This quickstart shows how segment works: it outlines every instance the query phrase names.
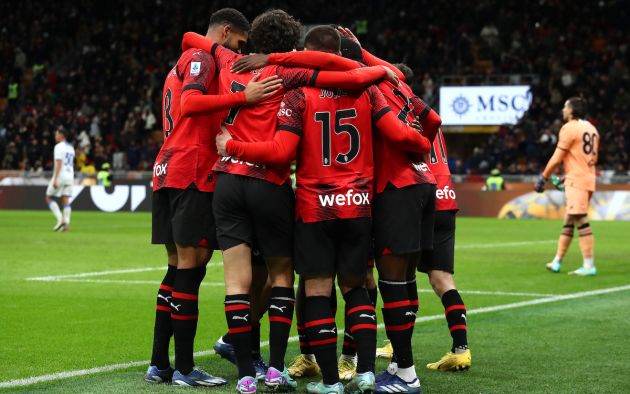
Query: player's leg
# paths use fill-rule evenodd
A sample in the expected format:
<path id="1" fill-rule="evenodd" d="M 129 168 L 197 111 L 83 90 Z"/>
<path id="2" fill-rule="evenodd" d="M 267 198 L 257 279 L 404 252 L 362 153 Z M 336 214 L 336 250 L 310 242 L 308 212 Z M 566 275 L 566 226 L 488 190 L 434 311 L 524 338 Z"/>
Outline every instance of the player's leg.
<path id="1" fill-rule="evenodd" d="M 158 289 L 157 296 L 151 363 L 145 375 L 145 380 L 151 383 L 160 383 L 171 381 L 174 370 L 171 367 L 169 357 L 169 346 L 173 331 L 171 316 L 171 306 L 172 294 L 177 268 L 177 251 L 172 236 L 170 207 L 167 189 L 162 189 L 153 193 L 152 202 L 152 244 L 165 244 L 168 265 L 167 271 Z"/>
<path id="2" fill-rule="evenodd" d="M 320 373 L 320 369 L 316 361 L 307 337 L 305 325 L 305 305 L 306 299 L 304 278 L 300 275 L 296 296 L 295 314 L 296 318 L 300 350 L 300 354 L 293 360 L 288 368 L 289 375 L 294 378 L 301 377 L 315 376 Z"/>
<path id="3" fill-rule="evenodd" d="M 466 306 L 455 286 L 453 278 L 454 266 L 455 227 L 456 215 L 455 211 L 437 211 L 435 217 L 434 245 L 433 250 L 423 251 L 418 266 L 419 271 L 427 273 L 431 285 L 435 293 L 441 300 L 445 310 L 445 315 L 450 334 L 452 338 L 452 349 L 437 362 L 428 364 L 427 368 L 445 371 L 455 371 L 467 369 L 471 366 L 471 354 L 468 348 L 467 333 Z"/>
<path id="4" fill-rule="evenodd" d="M 335 237 L 337 244 L 337 273 L 339 286 L 342 291 L 345 302 L 345 312 L 346 328 L 353 337 L 356 348 L 357 355 L 356 374 L 346 388 L 351 392 L 372 392 L 375 388 L 375 379 L 376 323 L 376 312 L 365 286 L 367 275 L 367 263 L 372 238 L 371 223 L 371 218 L 354 218 L 356 219 L 339 220 Z"/>
<path id="5" fill-rule="evenodd" d="M 62 206 L 63 207 L 62 216 L 64 225 L 63 227 L 63 231 L 69 231 L 70 227 L 71 213 L 71 208 L 70 201 L 69 203 L 72 187 L 70 186 L 65 186 L 63 194 L 61 198 Z M 70 195 L 66 194 L 69 190 Z"/>
<path id="6" fill-rule="evenodd" d="M 173 384 L 185 386 L 215 386 L 228 383 L 223 379 L 214 377 L 199 369 L 194 367 L 193 351 L 197 328 L 198 315 L 199 289 L 206 272 L 206 266 L 212 255 L 212 251 L 218 247 L 216 241 L 214 219 L 212 212 L 213 193 L 201 192 L 194 185 L 184 190 L 169 189 L 169 197 L 172 215 L 171 219 L 172 231 L 177 251 L 177 269 L 172 293 L 171 308 L 171 316 L 175 349 L 175 366 L 176 370 L 173 375 Z"/>
<path id="7" fill-rule="evenodd" d="M 390 188 L 375 196 L 374 205 L 374 220 L 375 248 L 377 258 L 376 265 L 379 275 L 378 285 L 383 303 L 382 313 L 387 335 L 393 348 L 398 367 L 381 374 L 377 378 L 377 392 L 387 392 L 397 385 L 405 388 L 406 392 L 417 392 L 421 390 L 413 360 L 413 352 L 411 342 L 415 320 L 417 293 L 409 295 L 408 274 L 411 265 L 415 267 L 414 257 L 422 248 L 422 220 L 423 212 L 429 205 L 432 189 L 430 185 L 415 185 L 399 189 Z"/>
<path id="8" fill-rule="evenodd" d="M 62 229 L 64 224 L 62 214 L 58 204 L 55 200 L 55 197 L 60 197 L 60 192 L 59 188 L 55 189 L 51 180 L 47 188 L 46 193 L 46 201 L 47 205 L 54 216 L 56 220 L 56 224 L 53 228 L 54 231 L 58 231 Z"/>
<path id="9" fill-rule="evenodd" d="M 327 234 L 327 222 L 304 223 L 299 219 L 295 224 L 295 265 L 296 271 L 304 281 L 305 294 L 304 309 L 304 326 L 309 346 L 316 358 L 322 373 L 322 383 L 309 383 L 306 391 L 313 392 L 324 391 L 323 387 L 344 389 L 339 381 L 337 365 L 337 334 L 335 316 L 332 303 L 333 276 L 335 271 L 335 243 L 333 238 Z"/>
<path id="10" fill-rule="evenodd" d="M 582 276 L 591 276 L 596 275 L 596 270 L 594 262 L 594 238 L 592 230 L 588 221 L 588 216 L 584 215 L 574 216 L 574 221 L 578 230 L 580 250 L 583 258 L 583 266 L 574 271 L 570 272 L 570 274 Z"/>
<path id="11" fill-rule="evenodd" d="M 262 255 L 256 252 L 252 256 L 252 284 L 250 294 L 252 301 L 252 356 L 256 373 L 256 378 L 260 380 L 264 379 L 268 369 L 268 367 L 261 355 L 260 348 L 260 322 L 265 313 L 267 312 L 270 304 L 271 290 L 271 284 L 266 264 Z"/>
<path id="12" fill-rule="evenodd" d="M 247 185 L 249 178 L 225 173 L 218 173 L 213 202 L 213 210 L 216 222 L 218 244 L 223 251 L 224 278 L 226 290 L 225 305 L 225 312 L 228 329 L 233 341 L 239 380 L 236 387 L 239 392 L 250 392 L 256 390 L 255 370 L 253 365 L 252 352 L 252 316 L 250 292 L 252 280 L 251 246 L 254 242 L 254 233 L 252 219 L 248 214 L 246 201 Z"/>
<path id="13" fill-rule="evenodd" d="M 575 225 L 573 216 L 566 214 L 561 233 L 559 237 L 557 246 L 557 250 L 556 254 L 554 258 L 551 262 L 546 264 L 547 269 L 552 272 L 559 272 L 561 268 L 562 259 L 563 259 L 572 241 L 574 235 L 574 231 Z"/>

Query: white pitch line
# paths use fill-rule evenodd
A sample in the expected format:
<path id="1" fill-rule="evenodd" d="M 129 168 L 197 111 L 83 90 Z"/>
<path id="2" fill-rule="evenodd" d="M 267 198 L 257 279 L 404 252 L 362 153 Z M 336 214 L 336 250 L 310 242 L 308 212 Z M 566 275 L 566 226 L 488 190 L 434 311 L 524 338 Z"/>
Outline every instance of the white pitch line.
<path id="1" fill-rule="evenodd" d="M 166 266 L 161 266 L 159 267 L 155 267 L 135 268 L 131 269 L 115 270 L 95 272 L 89 272 L 73 274 L 62 275 L 58 275 L 42 277 L 36 277 L 26 278 L 26 280 L 33 281 L 54 281 L 62 279 L 77 278 L 111 275 L 143 272 L 152 271 L 165 270 Z M 222 262 L 213 262 L 207 264 L 207 267 L 212 267 L 222 265 Z"/>
<path id="2" fill-rule="evenodd" d="M 464 290 L 458 289 L 459 293 L 463 294 L 484 295 L 514 296 L 535 297 L 553 297 L 559 294 L 540 293 L 518 292 L 489 291 L 477 290 Z M 418 292 L 427 293 L 432 293 L 435 291 L 428 289 L 419 289 Z"/>
<path id="3" fill-rule="evenodd" d="M 25 386 L 43 382 L 59 380 L 72 377 L 82 376 L 149 365 L 150 360 L 144 360 L 110 365 L 86 369 L 62 372 L 0 382 L 0 388 L 7 388 Z M 599 295 L 623 291 L 630 290 L 630 285 L 621 286 L 554 296 L 525 301 L 486 307 L 476 308 L 466 312 L 470 315 L 488 313 L 519 308 L 529 306 Z M 444 319 L 444 314 L 420 317 L 415 320 L 419 323 L 436 320 Z M 215 353 L 212 349 L 200 352 L 196 352 L 195 357 L 210 355 Z M 295 342 L 299 339 L 297 336 L 289 337 L 289 342 Z M 268 341 L 261 342 L 261 346 L 268 346 Z M 385 326 L 381 323 L 377 327 L 381 329 Z M 343 334 L 343 329 L 339 329 L 338 332 Z"/>
<path id="4" fill-rule="evenodd" d="M 545 240 L 533 241 L 511 242 L 497 243 L 475 244 L 470 244 L 456 245 L 455 248 L 458 249 L 470 249 L 491 248 L 504 247 L 521 246 L 556 243 L 557 239 L 555 240 Z"/>

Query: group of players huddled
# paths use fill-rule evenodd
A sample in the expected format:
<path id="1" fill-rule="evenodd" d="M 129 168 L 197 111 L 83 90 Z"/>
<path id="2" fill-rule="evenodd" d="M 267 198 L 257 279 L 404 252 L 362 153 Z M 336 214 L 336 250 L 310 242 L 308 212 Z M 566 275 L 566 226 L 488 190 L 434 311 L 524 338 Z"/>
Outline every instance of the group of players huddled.
<path id="1" fill-rule="evenodd" d="M 153 167 L 153 243 L 166 245 L 169 268 L 158 290 L 152 359 L 144 379 L 150 382 L 189 386 L 221 386 L 228 382 L 193 366 L 193 348 L 198 316 L 198 292 L 213 250 L 220 249 L 223 255 L 227 333 L 214 344 L 217 353 L 236 364 L 238 371 L 237 393 L 255 393 L 260 380 L 268 391 L 293 391 L 299 388 L 294 378 L 321 374 L 323 380 L 305 385 L 308 393 L 417 393 L 422 390 L 413 362 L 412 337 L 419 305 L 415 271 L 427 272 L 430 283 L 443 304 L 454 346 L 441 360 L 427 365 L 429 369 L 452 371 L 470 368 L 471 356 L 466 337 L 466 308 L 453 282 L 455 217 L 457 209 L 439 115 L 416 96 L 405 82 L 412 79 L 412 72 L 405 64 L 392 65 L 367 52 L 348 29 L 326 25 L 313 27 L 304 37 L 304 51 L 296 51 L 302 36 L 302 25 L 283 10 L 270 10 L 256 17 L 252 24 L 237 10 L 226 8 L 212 14 L 206 37 L 190 32 L 183 36 L 181 57 L 166 78 L 163 93 L 164 143 Z M 302 352 L 287 369 L 284 360 L 295 311 Z M 337 358 L 336 286 L 345 300 L 343 354 Z M 389 344 L 377 350 L 376 287 L 383 301 L 382 313 Z M 269 365 L 260 356 L 260 321 L 266 311 L 269 318 Z M 377 354 L 392 360 L 386 371 L 376 375 L 375 361 Z M 175 369 L 170 366 L 168 347 L 172 336 L 175 344 Z M 249 40 L 256 55 L 239 54 Z M 296 185 L 293 189 L 290 172 L 292 162 L 296 163 Z M 378 272 L 378 287 L 372 275 L 373 261 Z M 296 296 L 294 271 L 300 278 Z"/>

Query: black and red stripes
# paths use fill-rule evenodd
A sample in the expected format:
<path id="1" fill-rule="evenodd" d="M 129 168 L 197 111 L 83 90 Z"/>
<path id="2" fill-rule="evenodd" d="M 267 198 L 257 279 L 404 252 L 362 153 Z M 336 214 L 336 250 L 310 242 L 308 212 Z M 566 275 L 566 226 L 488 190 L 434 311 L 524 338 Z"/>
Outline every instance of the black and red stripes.
<path id="1" fill-rule="evenodd" d="M 332 385 L 339 381 L 337 366 L 336 348 L 337 344 L 337 335 L 336 322 L 331 305 L 330 297 L 318 296 L 306 297 L 305 308 L 305 321 L 304 325 L 309 345 L 314 354 L 321 369 L 324 384 Z"/>
<path id="2" fill-rule="evenodd" d="M 466 349 L 468 345 L 467 340 L 467 326 L 466 307 L 460 295 L 455 288 L 444 293 L 442 297 L 442 302 L 445 309 L 445 314 L 447 322 L 453 341 L 452 352 L 456 348 Z"/>
<path id="3" fill-rule="evenodd" d="M 171 320 L 171 312 L 170 303 L 172 296 L 173 286 L 177 269 L 173 266 L 168 265 L 168 269 L 158 290 L 156 304 L 156 310 L 151 365 L 155 366 L 159 369 L 166 369 L 170 366 L 169 355 L 169 346 L 170 340 L 173 334 L 173 330 Z"/>
<path id="4" fill-rule="evenodd" d="M 365 288 L 355 288 L 346 293 L 344 297 L 346 304 L 345 310 L 347 323 L 346 327 L 354 339 L 358 359 L 357 364 L 357 373 L 373 372 L 375 367 L 376 337 L 377 324 L 375 308 L 371 304 L 370 298 Z"/>
<path id="5" fill-rule="evenodd" d="M 234 347 L 238 370 L 239 379 L 248 376 L 254 377 L 255 373 L 252 356 L 252 334 L 251 336 L 252 324 L 250 298 L 249 294 L 238 294 L 236 295 L 226 295 L 224 303 L 224 309 L 231 341 Z"/>
<path id="6" fill-rule="evenodd" d="M 406 281 L 391 281 L 379 280 L 379 287 L 383 302 L 383 306 L 382 311 L 387 335 L 394 349 L 399 368 L 408 368 L 413 366 L 413 354 L 411 344 L 411 339 L 415 322 L 415 313 L 408 294 Z"/>
<path id="7" fill-rule="evenodd" d="M 294 288 L 273 287 L 271 293 L 270 305 L 268 311 L 270 326 L 270 366 L 282 371 L 284 368 L 284 359 L 293 316 L 295 300 Z"/>

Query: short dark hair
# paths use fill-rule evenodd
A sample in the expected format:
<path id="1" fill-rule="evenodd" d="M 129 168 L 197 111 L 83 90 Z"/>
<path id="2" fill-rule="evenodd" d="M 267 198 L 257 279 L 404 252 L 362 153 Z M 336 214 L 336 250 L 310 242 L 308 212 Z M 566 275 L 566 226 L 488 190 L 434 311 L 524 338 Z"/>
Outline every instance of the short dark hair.
<path id="1" fill-rule="evenodd" d="M 586 101 L 583 97 L 575 96 L 568 99 L 569 104 L 572 110 L 572 117 L 576 119 L 584 119 L 586 115 L 587 107 Z"/>
<path id="2" fill-rule="evenodd" d="M 300 40 L 303 28 L 300 22 L 284 11 L 279 9 L 271 9 L 257 16 L 252 23 L 250 39 L 256 52 L 267 54 L 277 52 L 289 52 L 297 48 Z"/>
<path id="3" fill-rule="evenodd" d="M 210 18 L 209 24 L 209 28 L 218 25 L 230 25 L 232 28 L 242 32 L 248 32 L 251 27 L 249 22 L 245 16 L 239 11 L 235 9 L 231 8 L 223 8 L 213 13 Z"/>
<path id="4" fill-rule="evenodd" d="M 56 129 L 56 133 L 57 132 L 63 135 L 66 140 L 69 139 L 70 135 L 70 131 L 67 128 L 60 126 Z"/>
<path id="5" fill-rule="evenodd" d="M 340 48 L 342 56 L 346 58 L 360 62 L 364 61 L 361 48 L 359 44 L 358 44 L 352 40 L 345 37 L 341 37 Z"/>
<path id="6" fill-rule="evenodd" d="M 308 31 L 303 42 L 305 47 L 310 47 L 315 50 L 324 52 L 339 53 L 340 51 L 340 36 L 336 29 L 328 25 L 320 25 L 314 27 Z"/>
<path id="7" fill-rule="evenodd" d="M 414 73 L 412 69 L 407 65 L 404 63 L 396 63 L 398 64 L 394 64 L 394 67 L 398 68 L 402 73 L 404 76 L 406 81 L 409 82 L 414 78 Z"/>

